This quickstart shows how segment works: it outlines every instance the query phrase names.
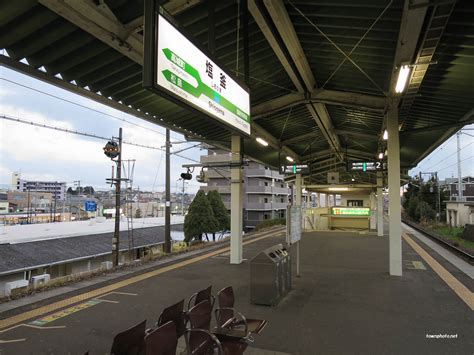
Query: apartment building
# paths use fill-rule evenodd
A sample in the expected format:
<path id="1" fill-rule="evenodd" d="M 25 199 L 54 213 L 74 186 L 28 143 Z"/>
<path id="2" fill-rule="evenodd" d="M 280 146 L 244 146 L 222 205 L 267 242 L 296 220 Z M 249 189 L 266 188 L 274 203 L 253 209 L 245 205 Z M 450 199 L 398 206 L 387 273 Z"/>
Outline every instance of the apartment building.
<path id="1" fill-rule="evenodd" d="M 31 191 L 29 192 L 51 193 L 54 199 L 59 200 L 64 200 L 66 195 L 66 182 L 48 181 L 30 181 L 22 179 L 20 173 L 16 172 L 12 176 L 12 190 L 15 191 L 26 192 Z"/>
<path id="2" fill-rule="evenodd" d="M 254 162 L 249 162 L 249 164 L 243 168 L 243 207 L 244 205 L 243 217 L 244 229 L 250 230 L 263 220 L 275 218 L 285 218 L 288 201 L 289 189 L 287 184 L 283 180 L 283 176 L 278 171 L 272 170 L 261 164 Z M 207 185 L 200 188 L 205 192 L 216 190 L 220 193 L 226 207 L 230 211 L 230 168 L 226 167 L 207 169 L 206 176 Z M 224 164 L 230 162 L 231 158 L 230 154 L 222 150 L 208 151 L 208 155 L 201 156 L 201 163 L 220 163 Z"/>

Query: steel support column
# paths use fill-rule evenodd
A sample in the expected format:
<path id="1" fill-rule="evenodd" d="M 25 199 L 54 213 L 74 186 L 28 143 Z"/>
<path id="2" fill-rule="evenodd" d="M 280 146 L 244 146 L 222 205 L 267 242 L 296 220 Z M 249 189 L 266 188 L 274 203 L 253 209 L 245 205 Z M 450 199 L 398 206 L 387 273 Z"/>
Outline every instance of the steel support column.
<path id="1" fill-rule="evenodd" d="M 300 207 L 302 207 L 302 178 L 301 174 L 296 174 L 295 185 L 295 206 Z M 300 242 L 299 240 L 296 244 L 296 276 L 299 277 L 300 275 Z"/>
<path id="2" fill-rule="evenodd" d="M 377 172 L 377 187 L 376 191 L 377 197 L 376 205 L 377 213 L 377 236 L 383 236 L 384 232 L 383 223 L 383 177 L 381 172 Z"/>
<path id="3" fill-rule="evenodd" d="M 242 261 L 242 239 L 243 219 L 243 215 L 242 211 L 243 207 L 242 191 L 242 172 L 240 164 L 231 168 L 231 219 L 230 264 L 240 264 Z M 237 135 L 232 135 L 231 140 L 232 163 L 241 163 L 241 137 Z"/>
<path id="4" fill-rule="evenodd" d="M 391 107 L 387 114 L 388 148 L 388 178 L 389 200 L 389 271 L 391 276 L 402 276 L 402 252 L 401 229 L 401 215 L 400 192 L 400 155 L 399 132 L 398 111 L 397 107 Z"/>

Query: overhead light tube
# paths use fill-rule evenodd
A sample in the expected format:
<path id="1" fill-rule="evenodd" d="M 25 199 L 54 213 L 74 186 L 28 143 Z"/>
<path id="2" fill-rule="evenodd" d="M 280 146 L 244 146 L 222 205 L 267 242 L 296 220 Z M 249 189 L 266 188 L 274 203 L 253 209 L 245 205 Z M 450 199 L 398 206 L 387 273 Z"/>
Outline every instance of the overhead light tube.
<path id="1" fill-rule="evenodd" d="M 328 191 L 347 191 L 350 189 L 347 187 L 330 187 L 329 186 Z"/>
<path id="2" fill-rule="evenodd" d="M 405 89 L 409 74 L 410 74 L 410 68 L 408 65 L 404 65 L 400 68 L 398 78 L 395 89 L 396 94 L 397 93 L 402 93 Z"/>
<path id="3" fill-rule="evenodd" d="M 384 156 L 384 153 L 382 152 L 380 152 L 378 156 L 379 160 L 382 160 Z"/>
<path id="4" fill-rule="evenodd" d="M 292 157 L 288 156 L 286 157 L 287 161 L 292 162 L 294 162 L 294 159 Z"/>
<path id="5" fill-rule="evenodd" d="M 257 142 L 266 147 L 267 145 L 268 147 L 268 142 L 263 139 L 259 137 L 257 137 L 256 140 Z"/>
<path id="6" fill-rule="evenodd" d="M 386 130 L 384 130 L 383 135 L 383 140 L 387 140 L 388 138 L 388 131 Z"/>

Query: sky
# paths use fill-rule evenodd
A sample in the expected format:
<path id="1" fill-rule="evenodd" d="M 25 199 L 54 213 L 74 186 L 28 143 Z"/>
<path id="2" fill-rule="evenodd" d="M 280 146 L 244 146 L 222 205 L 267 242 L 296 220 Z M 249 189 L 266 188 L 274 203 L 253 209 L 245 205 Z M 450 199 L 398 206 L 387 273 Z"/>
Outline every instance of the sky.
<path id="1" fill-rule="evenodd" d="M 119 127 L 123 127 L 123 141 L 158 147 L 164 146 L 165 129 L 157 125 L 121 112 L 96 102 L 0 66 L 0 114 L 24 120 L 106 137 L 118 136 Z M 66 181 L 69 186 L 73 186 L 74 181 L 81 180 L 81 186 L 90 185 L 97 189 L 104 190 L 111 189 L 104 180 L 110 177 L 113 164 L 103 153 L 102 149 L 107 141 L 47 129 L 0 119 L 0 185 L 5 188 L 11 184 L 12 172 L 21 172 L 21 177 L 28 180 Z M 136 159 L 133 186 L 148 191 L 163 191 L 165 180 L 165 155 L 162 151 L 127 145 L 123 145 L 123 159 Z M 434 151 L 409 173 L 412 177 L 420 171 L 425 172 L 438 171 L 440 179 L 457 176 L 456 134 Z M 461 144 L 462 176 L 474 175 L 474 125 L 470 125 L 461 136 Z M 177 181 L 181 173 L 186 170 L 181 165 L 191 163 L 207 152 L 196 147 L 180 153 L 190 159 L 171 156 L 171 183 L 172 193 L 182 188 L 181 183 Z M 193 179 L 187 183 L 187 192 L 195 193 L 200 185 L 195 179 L 196 170 Z M 172 151 L 177 151 L 196 143 L 173 144 Z M 172 131 L 172 142 L 184 141 L 184 137 Z"/>
<path id="2" fill-rule="evenodd" d="M 110 138 L 118 135 L 119 127 L 123 128 L 123 141 L 156 147 L 164 147 L 166 129 L 85 98 L 0 66 L 0 114 L 29 121 Z M 11 185 L 12 172 L 21 172 L 21 177 L 28 180 L 64 181 L 70 186 L 74 186 L 74 181 L 81 180 L 81 186 L 90 185 L 97 189 L 106 190 L 111 187 L 104 180 L 111 177 L 113 162 L 105 156 L 102 149 L 106 141 L 0 119 L 0 185 Z M 165 182 L 165 154 L 161 151 L 123 144 L 123 159 L 136 159 L 133 183 L 134 187 L 149 191 L 163 191 Z M 192 159 L 188 160 L 171 155 L 171 184 L 172 192 L 182 188 L 182 183 L 177 181 L 184 169 L 181 165 L 192 163 L 207 151 L 193 148 L 179 154 Z M 187 192 L 195 193 L 200 185 L 195 179 L 195 173 L 193 179 L 187 182 Z M 187 142 L 173 145 L 171 150 L 176 151 L 197 144 Z M 171 131 L 171 142 L 184 142 L 184 136 Z M 68 100 L 68 102 L 29 89 L 25 86 Z M 131 123 L 119 121 L 123 119 Z"/>

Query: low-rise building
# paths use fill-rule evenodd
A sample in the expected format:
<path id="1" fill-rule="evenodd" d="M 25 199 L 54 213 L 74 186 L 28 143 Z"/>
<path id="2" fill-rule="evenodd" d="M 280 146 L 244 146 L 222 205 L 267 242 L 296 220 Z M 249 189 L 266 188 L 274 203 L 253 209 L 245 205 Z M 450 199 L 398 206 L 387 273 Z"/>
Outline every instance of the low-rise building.
<path id="1" fill-rule="evenodd" d="M 12 191 L 29 192 L 27 191 L 33 192 L 48 193 L 52 194 L 54 199 L 59 200 L 64 200 L 66 196 L 66 182 L 50 181 L 32 181 L 21 179 L 21 173 L 15 172 L 12 177 Z"/>
<path id="2" fill-rule="evenodd" d="M 19 191 L 9 191 L 7 197 L 8 203 L 16 205 L 16 210 L 21 211 L 48 211 L 52 208 L 53 204 L 53 196 L 51 193 L 30 191 L 25 192 Z"/>

